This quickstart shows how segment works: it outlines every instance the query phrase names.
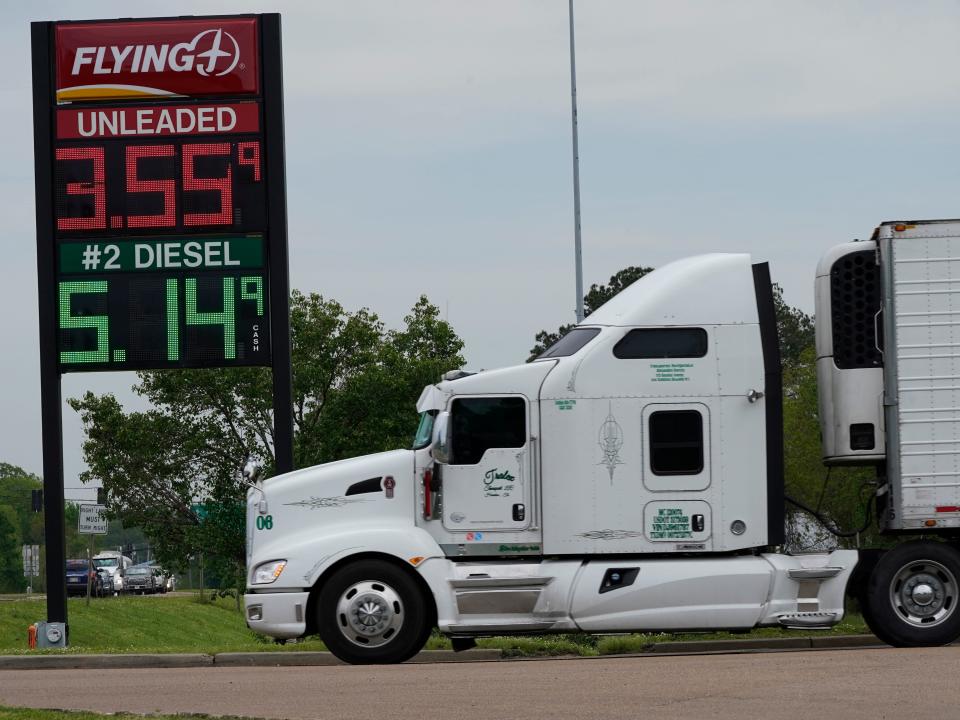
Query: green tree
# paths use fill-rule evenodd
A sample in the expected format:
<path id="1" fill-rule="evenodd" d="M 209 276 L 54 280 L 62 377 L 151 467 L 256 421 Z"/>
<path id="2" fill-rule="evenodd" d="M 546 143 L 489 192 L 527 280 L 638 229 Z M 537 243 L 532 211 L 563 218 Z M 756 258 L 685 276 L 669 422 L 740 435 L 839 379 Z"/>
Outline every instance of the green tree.
<path id="1" fill-rule="evenodd" d="M 15 511 L 8 505 L 0 505 L 0 592 L 21 592 L 26 586 L 23 571 L 20 536 L 17 525 L 18 521 Z"/>
<path id="2" fill-rule="evenodd" d="M 18 534 L 23 542 L 38 543 L 42 542 L 42 527 L 40 515 L 32 512 L 32 491 L 42 488 L 42 483 L 39 477 L 11 464 L 0 462 L 0 506 L 5 505 L 11 507 L 15 514 L 15 523 L 18 529 Z"/>
<path id="3" fill-rule="evenodd" d="M 814 318 L 801 310 L 790 306 L 783 300 L 782 289 L 779 285 L 773 284 L 773 297 L 781 355 L 781 361 L 785 369 L 791 368 L 810 363 L 803 359 L 804 354 L 815 346 L 815 333 Z"/>
<path id="4" fill-rule="evenodd" d="M 269 370 L 254 368 L 215 369 L 140 373 L 135 391 L 150 401 L 152 410 L 126 413 L 113 395 L 96 396 L 90 393 L 70 403 L 81 415 L 87 435 L 83 452 L 89 468 L 82 480 L 99 479 L 106 489 L 108 514 L 143 530 L 161 563 L 182 572 L 191 556 L 203 553 L 208 570 L 229 586 L 242 586 L 244 570 L 244 487 L 237 474 L 247 456 L 261 457 L 269 474 L 274 468 L 271 381 Z M 387 330 L 376 314 L 364 308 L 351 314 L 335 301 L 294 292 L 291 303 L 291 322 L 295 439 L 295 465 L 301 467 L 409 444 L 416 422 L 415 402 L 424 384 L 435 382 L 443 371 L 462 366 L 462 342 L 425 297 L 419 299 L 400 330 Z"/>

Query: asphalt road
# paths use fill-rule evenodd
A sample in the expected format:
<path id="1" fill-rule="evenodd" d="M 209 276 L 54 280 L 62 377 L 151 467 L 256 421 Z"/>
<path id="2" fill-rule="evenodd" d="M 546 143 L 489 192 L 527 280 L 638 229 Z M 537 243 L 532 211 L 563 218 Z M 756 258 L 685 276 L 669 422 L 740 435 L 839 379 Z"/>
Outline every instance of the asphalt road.
<path id="1" fill-rule="evenodd" d="M 147 713 L 187 712 L 273 718 L 339 720 L 485 720 L 500 719 L 549 720 L 641 717 L 645 718 L 719 720 L 840 718 L 844 720 L 894 718 L 943 720 L 960 716 L 960 647 L 928 649 L 873 649 L 686 656 L 605 658 L 368 667 L 206 668 L 147 670 L 60 670 L 0 672 L 0 705 Z"/>

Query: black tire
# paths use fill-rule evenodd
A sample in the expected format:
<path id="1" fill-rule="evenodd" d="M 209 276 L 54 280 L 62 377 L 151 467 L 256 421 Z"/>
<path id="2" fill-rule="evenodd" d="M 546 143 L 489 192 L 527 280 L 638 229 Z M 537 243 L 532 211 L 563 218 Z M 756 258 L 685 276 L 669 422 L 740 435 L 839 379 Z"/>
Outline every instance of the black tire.
<path id="1" fill-rule="evenodd" d="M 960 555 L 954 547 L 945 543 L 924 541 L 912 541 L 892 549 L 880 558 L 870 575 L 864 597 L 864 617 L 869 627 L 879 639 L 895 647 L 945 646 L 960 637 Z"/>
<path id="2" fill-rule="evenodd" d="M 403 569 L 385 561 L 371 559 L 354 562 L 339 569 L 323 584 L 317 604 L 317 627 L 326 647 L 339 659 L 352 664 L 389 664 L 402 662 L 412 657 L 422 648 L 430 633 L 432 621 L 430 606 L 415 578 Z"/>

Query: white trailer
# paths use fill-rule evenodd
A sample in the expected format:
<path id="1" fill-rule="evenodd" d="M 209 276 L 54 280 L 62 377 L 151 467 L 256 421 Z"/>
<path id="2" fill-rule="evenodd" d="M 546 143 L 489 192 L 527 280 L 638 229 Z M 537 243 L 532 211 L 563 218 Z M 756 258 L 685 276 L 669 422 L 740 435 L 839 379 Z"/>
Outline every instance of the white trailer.
<path id="1" fill-rule="evenodd" d="M 882 555 L 849 550 L 804 554 L 777 552 L 784 541 L 782 394 L 776 322 L 768 267 L 740 254 L 710 254 L 669 263 L 625 289 L 532 363 L 474 374 L 455 372 L 424 390 L 418 403 L 420 422 L 413 448 L 329 463 L 260 481 L 248 492 L 246 620 L 251 629 L 279 639 L 319 632 L 332 653 L 352 663 L 400 662 L 416 654 L 435 625 L 461 648 L 480 636 L 527 633 L 746 629 L 761 626 L 828 628 L 842 619 L 849 580 L 862 556 L 858 588 L 869 624 L 880 637 L 893 645 L 941 645 L 960 637 L 960 555 L 952 544 L 931 540 L 908 542 Z M 872 241 L 848 244 L 828 252 L 817 275 L 817 342 L 825 463 L 870 464 L 878 469 L 879 526 L 887 532 L 948 533 L 960 520 L 960 221 L 881 225 Z"/>

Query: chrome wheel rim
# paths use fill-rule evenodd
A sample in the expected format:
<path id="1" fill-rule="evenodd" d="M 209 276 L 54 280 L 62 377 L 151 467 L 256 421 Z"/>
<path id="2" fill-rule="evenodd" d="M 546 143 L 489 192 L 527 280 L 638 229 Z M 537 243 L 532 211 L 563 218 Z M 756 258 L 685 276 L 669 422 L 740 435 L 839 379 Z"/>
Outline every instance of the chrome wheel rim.
<path id="1" fill-rule="evenodd" d="M 396 636 L 403 624 L 403 606 L 399 594 L 387 584 L 379 581 L 361 581 L 350 586 L 342 594 L 337 605 L 337 617 L 338 625 L 345 638 L 355 645 L 370 648 L 383 646 L 391 641 Z"/>
<path id="2" fill-rule="evenodd" d="M 890 586 L 890 600 L 893 607 L 902 620 L 915 627 L 927 628 L 941 624 L 951 617 L 955 611 L 958 598 L 958 584 L 955 575 L 942 564 L 929 560 L 921 560 L 904 565 L 895 575 Z"/>

